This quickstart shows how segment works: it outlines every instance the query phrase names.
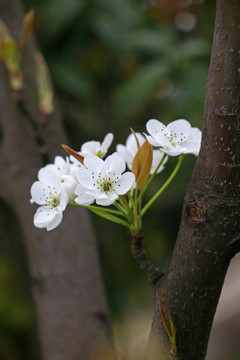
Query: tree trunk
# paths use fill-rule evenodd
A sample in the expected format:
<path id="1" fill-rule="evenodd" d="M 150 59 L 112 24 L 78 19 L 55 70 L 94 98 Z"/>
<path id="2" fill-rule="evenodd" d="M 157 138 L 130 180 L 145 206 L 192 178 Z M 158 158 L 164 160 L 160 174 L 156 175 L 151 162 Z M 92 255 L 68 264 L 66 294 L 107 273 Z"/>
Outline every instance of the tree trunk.
<path id="1" fill-rule="evenodd" d="M 0 196 L 11 206 L 21 222 L 29 261 L 29 268 L 39 328 L 39 335 L 43 360 L 87 360 L 96 358 L 94 352 L 98 351 L 98 359 L 115 359 L 111 341 L 110 330 L 96 247 L 95 239 L 88 214 L 82 209 L 68 208 L 64 213 L 63 223 L 54 231 L 50 232 L 34 228 L 32 220 L 36 207 L 29 202 L 31 185 L 37 178 L 37 173 L 47 160 L 53 161 L 53 156 L 60 153 L 61 143 L 67 143 L 65 132 L 62 125 L 61 116 L 56 101 L 54 113 L 50 116 L 43 118 L 39 114 L 35 72 L 34 57 L 35 45 L 31 38 L 24 51 L 22 62 L 22 70 L 24 86 L 21 93 L 13 92 L 10 87 L 9 75 L 4 65 L 0 62 L 0 117 L 3 136 L 0 151 Z M 0 15 L 14 39 L 19 39 L 22 22 L 22 9 L 18 0 L 1 0 L 0 5 Z"/>
<path id="2" fill-rule="evenodd" d="M 240 112 L 240 0 L 217 0 L 215 27 L 205 106 L 202 147 L 184 201 L 180 229 L 168 272 L 158 282 L 155 287 L 156 295 L 156 302 L 155 311 L 147 356 L 149 360 L 165 360 L 173 358 L 170 352 L 170 344 L 159 310 L 159 300 L 162 299 L 163 308 L 168 307 L 172 315 L 177 331 L 176 333 L 178 360 L 201 360 L 205 358 L 208 341 L 213 319 L 230 259 L 239 251 L 240 247 L 240 194 L 239 190 L 240 176 Z"/>

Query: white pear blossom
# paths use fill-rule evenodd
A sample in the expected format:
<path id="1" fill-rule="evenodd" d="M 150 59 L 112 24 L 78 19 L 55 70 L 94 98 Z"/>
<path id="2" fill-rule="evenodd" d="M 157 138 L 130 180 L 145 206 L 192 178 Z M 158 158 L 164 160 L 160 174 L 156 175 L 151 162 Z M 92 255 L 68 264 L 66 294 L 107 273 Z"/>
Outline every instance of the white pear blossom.
<path id="1" fill-rule="evenodd" d="M 127 164 L 128 167 L 131 171 L 132 167 L 132 163 L 135 156 L 138 150 L 138 145 L 135 137 L 132 132 L 128 137 L 125 145 L 119 144 L 117 145 L 116 149 L 118 153 L 122 156 Z M 152 174 L 155 170 L 156 168 L 159 164 L 164 154 L 162 151 L 158 150 L 153 150 L 153 158 L 152 165 L 150 173 Z M 140 146 L 144 143 L 146 139 L 145 138 L 141 133 L 137 132 L 138 133 L 135 133 L 138 140 Z M 166 157 L 157 172 L 158 173 L 160 173 L 164 168 L 165 163 L 167 162 L 168 158 Z"/>
<path id="2" fill-rule="evenodd" d="M 82 144 L 79 154 L 83 156 L 84 157 L 88 155 L 95 155 L 101 158 L 103 158 L 106 154 L 108 150 L 112 143 L 114 137 L 112 133 L 108 133 L 104 138 L 102 143 L 101 143 L 98 141 L 89 141 Z M 70 157 L 71 161 L 75 163 L 77 160 L 72 156 Z"/>
<path id="3" fill-rule="evenodd" d="M 63 213 L 68 203 L 68 196 L 66 192 L 62 186 L 61 181 L 56 173 L 50 169 L 42 168 L 38 174 L 39 180 L 33 183 L 30 191 L 31 193 L 31 203 L 36 203 L 41 206 L 38 208 L 34 216 L 34 225 L 39 228 L 44 228 L 46 227 L 48 231 L 53 229 L 57 227 L 61 222 L 63 217 Z"/>
<path id="4" fill-rule="evenodd" d="M 150 135 L 145 135 L 150 144 L 161 149 L 165 153 L 171 156 L 177 156 L 183 154 L 191 153 L 195 155 L 198 155 L 200 149 L 201 139 L 201 131 L 197 128 L 192 128 L 190 124 L 187 120 L 181 119 L 176 120 L 172 122 L 166 126 L 156 119 L 152 119 L 147 122 L 146 127 Z"/>
<path id="5" fill-rule="evenodd" d="M 79 184 L 76 188 L 75 193 L 77 196 L 74 201 L 79 204 L 90 205 L 95 201 L 99 205 L 107 206 L 113 204 L 115 200 L 117 200 L 119 196 L 125 194 L 130 190 L 134 183 L 135 177 L 133 173 L 129 172 L 124 173 L 126 166 L 124 159 L 119 154 L 115 152 L 104 160 L 95 155 L 89 155 L 84 158 L 85 171 L 79 171 L 77 177 Z"/>
<path id="6" fill-rule="evenodd" d="M 53 164 L 49 164 L 44 167 L 45 168 L 53 170 L 56 174 L 60 176 L 64 175 L 68 175 L 70 173 L 71 169 L 71 165 L 69 161 L 69 159 L 67 156 L 66 161 L 63 157 L 59 156 L 56 156 Z"/>
<path id="7" fill-rule="evenodd" d="M 76 166 L 75 164 L 71 164 L 68 157 L 67 156 L 66 160 L 60 156 L 56 156 L 54 160 L 54 164 L 49 164 L 44 167 L 44 168 L 55 172 L 59 178 L 62 186 L 66 192 L 68 196 L 68 201 L 71 202 L 75 197 L 75 189 L 77 184 L 76 173 L 82 165 Z"/>

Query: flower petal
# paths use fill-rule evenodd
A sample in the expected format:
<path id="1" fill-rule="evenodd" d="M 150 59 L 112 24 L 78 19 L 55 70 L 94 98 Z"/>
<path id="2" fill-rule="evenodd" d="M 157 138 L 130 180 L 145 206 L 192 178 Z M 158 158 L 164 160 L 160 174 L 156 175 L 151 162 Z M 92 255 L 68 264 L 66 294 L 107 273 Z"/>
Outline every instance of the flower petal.
<path id="1" fill-rule="evenodd" d="M 39 170 L 38 175 L 39 181 L 50 186 L 55 187 L 57 191 L 60 191 L 61 187 L 61 182 L 59 178 L 55 172 L 54 171 L 44 167 Z"/>
<path id="2" fill-rule="evenodd" d="M 124 172 L 126 168 L 126 165 L 124 160 L 122 156 L 116 152 L 106 158 L 105 162 L 108 168 L 108 171 L 114 173 L 114 172 L 117 174 L 122 174 L 122 172 Z"/>
<path id="3" fill-rule="evenodd" d="M 96 203 L 99 205 L 106 206 L 108 206 L 114 203 L 118 198 L 118 197 L 115 193 L 111 193 L 104 199 L 96 199 Z"/>
<path id="4" fill-rule="evenodd" d="M 131 165 L 133 160 L 133 155 L 126 146 L 122 145 L 123 144 L 118 144 L 116 148 L 117 152 L 121 155 L 127 164 L 129 168 L 130 169 L 131 169 Z"/>
<path id="5" fill-rule="evenodd" d="M 112 143 L 114 137 L 112 133 L 108 133 L 104 138 L 102 144 L 102 150 L 105 154 L 107 152 Z"/>
<path id="6" fill-rule="evenodd" d="M 38 208 L 34 216 L 34 225 L 39 228 L 47 228 L 47 230 L 51 230 L 55 228 L 61 223 L 63 216 L 61 211 L 56 211 L 56 209 L 52 209 L 52 208 L 47 206 L 43 206 L 39 208 Z"/>
<path id="7" fill-rule="evenodd" d="M 94 190 L 95 188 L 95 179 L 97 179 L 97 174 L 93 173 L 95 172 L 87 171 L 79 171 L 76 176 L 78 181 L 85 190 L 88 189 Z"/>
<path id="8" fill-rule="evenodd" d="M 81 153 L 83 156 L 90 155 L 94 155 L 99 151 L 101 146 L 100 143 L 101 142 L 95 141 L 87 141 L 89 142 L 85 142 L 81 147 Z"/>
<path id="9" fill-rule="evenodd" d="M 147 122 L 146 126 L 147 130 L 151 136 L 155 137 L 157 134 L 163 132 L 165 129 L 166 128 L 164 124 L 163 124 L 159 121 L 155 119 L 151 119 Z"/>
<path id="10" fill-rule="evenodd" d="M 187 120 L 183 119 L 179 119 L 169 123 L 169 124 L 166 129 L 167 132 L 170 132 L 169 131 L 174 133 L 176 138 L 179 142 L 181 142 L 185 141 L 188 137 L 191 131 L 191 126 L 189 122 Z"/>
<path id="11" fill-rule="evenodd" d="M 118 182 L 116 183 L 115 192 L 118 195 L 122 195 L 127 193 L 132 187 L 135 181 L 135 177 L 133 173 L 129 172 L 127 172 L 123 174 Z"/>
<path id="12" fill-rule="evenodd" d="M 89 155 L 84 158 L 84 164 L 87 169 L 94 172 L 94 173 L 98 173 L 99 172 L 105 167 L 104 162 L 102 159 L 95 155 Z"/>
<path id="13" fill-rule="evenodd" d="M 74 200 L 74 202 L 79 203 L 77 204 L 89 205 L 93 203 L 94 201 L 94 197 L 86 192 L 86 189 L 80 184 L 78 184 L 75 189 L 75 193 L 77 196 Z"/>
<path id="14" fill-rule="evenodd" d="M 46 188 L 46 185 L 39 181 L 35 181 L 37 182 L 34 182 L 30 189 L 31 197 L 32 197 L 31 202 L 34 202 L 40 205 L 42 205 L 46 204 L 46 198 L 50 196 L 49 190 L 50 189 Z"/>
<path id="15" fill-rule="evenodd" d="M 133 133 L 131 133 L 128 137 L 126 141 L 126 146 L 127 148 L 132 154 L 134 156 L 138 150 L 138 145 L 135 137 Z M 140 146 L 144 143 L 145 139 L 143 135 L 141 133 L 137 132 L 135 134 L 138 140 Z"/>

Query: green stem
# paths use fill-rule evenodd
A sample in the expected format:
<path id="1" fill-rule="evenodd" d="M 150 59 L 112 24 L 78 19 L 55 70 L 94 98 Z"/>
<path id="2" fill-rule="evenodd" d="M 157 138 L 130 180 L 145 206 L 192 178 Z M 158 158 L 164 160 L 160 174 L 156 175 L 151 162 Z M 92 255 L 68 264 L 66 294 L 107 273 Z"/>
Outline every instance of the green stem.
<path id="1" fill-rule="evenodd" d="M 135 189 L 131 189 L 127 194 L 127 195 L 129 199 L 129 206 L 132 210 L 134 206 L 134 202 L 133 198 Z"/>
<path id="2" fill-rule="evenodd" d="M 123 216 L 129 221 L 131 222 L 132 218 L 131 214 L 129 213 L 128 209 L 127 209 L 120 204 L 116 201 L 112 204 L 121 212 L 122 216 Z"/>
<path id="3" fill-rule="evenodd" d="M 103 208 L 101 207 L 90 205 L 86 205 L 80 204 L 73 202 L 71 202 L 67 205 L 77 206 L 81 207 L 86 208 L 92 211 L 95 210 L 99 212 L 104 212 L 112 214 L 119 216 L 123 216 L 123 213 L 117 210 Z"/>
<path id="4" fill-rule="evenodd" d="M 128 212 L 131 216 L 133 219 L 134 215 L 133 212 L 128 203 L 127 200 L 126 200 L 124 195 L 120 196 L 119 197 L 119 201 L 122 205 Z"/>
<path id="5" fill-rule="evenodd" d="M 99 216 L 111 221 L 117 223 L 126 227 L 129 228 L 129 226 L 128 222 L 124 221 L 124 220 L 117 217 L 118 216 L 124 216 L 122 212 L 116 210 L 108 209 L 100 207 L 89 205 L 83 205 L 72 202 L 68 204 L 74 206 L 78 206 L 89 209 L 91 211 Z"/>
<path id="6" fill-rule="evenodd" d="M 111 221 L 117 223 L 126 227 L 129 228 L 129 226 L 128 222 L 125 221 L 115 216 L 108 213 L 105 213 L 102 211 L 93 210 L 91 209 L 92 212 L 101 217 Z"/>
<path id="7" fill-rule="evenodd" d="M 143 188 L 142 196 L 143 195 L 144 195 L 145 192 L 149 186 L 153 179 L 157 173 L 157 172 L 162 164 L 163 164 L 163 162 L 167 155 L 164 153 L 161 160 L 160 161 L 158 165 L 153 173 L 148 180 Z"/>
<path id="8" fill-rule="evenodd" d="M 158 191 L 149 201 L 144 207 L 141 212 L 142 217 L 143 216 L 149 208 L 155 201 L 163 192 L 168 186 L 174 178 L 179 170 L 182 164 L 184 157 L 184 156 L 185 155 L 181 154 L 178 160 L 178 162 L 172 173 L 165 183 L 164 184 Z"/>

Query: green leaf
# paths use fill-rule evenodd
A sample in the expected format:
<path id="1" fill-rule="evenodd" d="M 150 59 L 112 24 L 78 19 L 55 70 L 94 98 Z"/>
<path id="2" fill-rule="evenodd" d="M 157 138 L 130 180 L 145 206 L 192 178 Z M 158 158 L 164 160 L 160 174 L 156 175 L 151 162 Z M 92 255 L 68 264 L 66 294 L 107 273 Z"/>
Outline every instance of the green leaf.
<path id="1" fill-rule="evenodd" d="M 38 12 L 43 14 L 41 21 L 42 21 L 42 29 L 46 31 L 48 36 L 52 36 L 56 37 L 60 33 L 73 21 L 82 9 L 86 2 L 85 0 L 52 0 L 41 4 Z"/>
<path id="2" fill-rule="evenodd" d="M 49 63 L 49 67 L 51 68 L 51 72 L 53 76 L 55 81 L 61 89 L 73 96 L 79 97 L 80 96 L 92 96 L 94 92 L 93 84 L 89 76 L 83 71 L 77 65 L 66 59 L 53 58 Z"/>
<path id="3" fill-rule="evenodd" d="M 160 59 L 156 61 L 147 65 L 142 66 L 139 70 L 135 72 L 133 76 L 129 78 L 124 82 L 122 84 L 115 93 L 113 99 L 116 111 L 119 117 L 123 117 L 143 104 L 154 92 L 160 84 L 162 79 L 167 74 L 168 70 L 168 66 L 162 64 Z"/>
<path id="4" fill-rule="evenodd" d="M 172 28 L 165 28 L 163 29 L 160 27 L 156 29 L 149 30 L 149 29 L 143 27 L 143 28 L 134 29 L 134 30 L 126 34 L 122 34 L 118 41 L 118 49 L 125 51 L 129 51 L 131 52 L 136 51 L 139 53 L 146 53 L 147 56 L 152 55 L 158 55 L 163 54 L 169 51 L 169 44 L 173 44 L 175 33 Z"/>

